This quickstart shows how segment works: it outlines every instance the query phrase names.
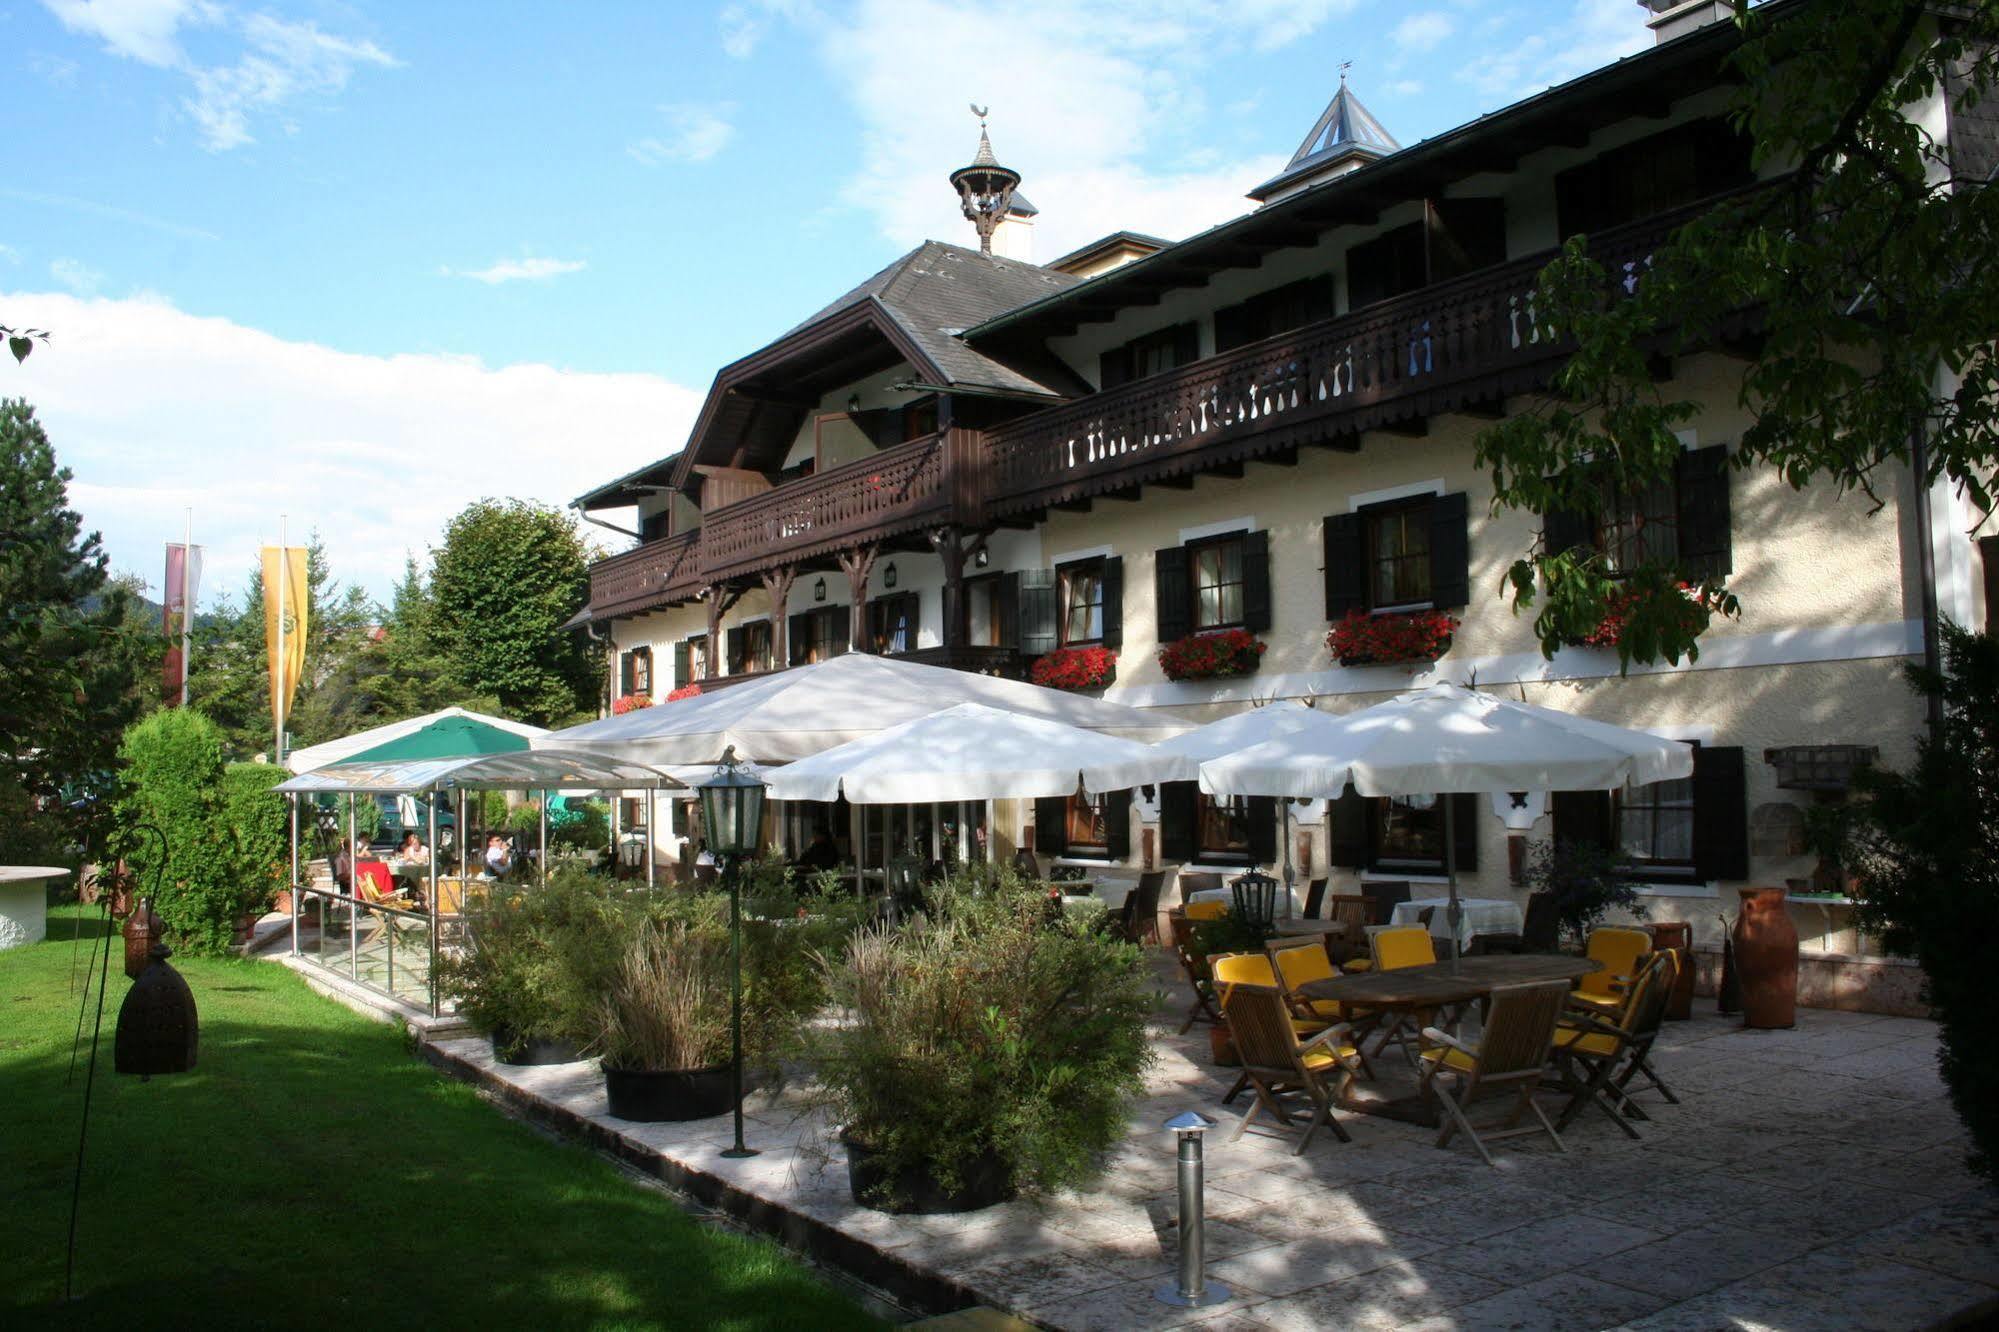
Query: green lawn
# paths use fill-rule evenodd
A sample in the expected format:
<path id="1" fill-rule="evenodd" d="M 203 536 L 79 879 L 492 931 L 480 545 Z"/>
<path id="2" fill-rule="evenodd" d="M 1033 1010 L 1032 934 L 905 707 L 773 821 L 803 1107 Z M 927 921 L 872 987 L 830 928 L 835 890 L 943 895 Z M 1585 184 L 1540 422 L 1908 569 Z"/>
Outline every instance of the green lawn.
<path id="1" fill-rule="evenodd" d="M 78 1304 L 61 1306 L 64 1242 L 84 1072 L 64 1086 L 79 999 L 70 990 L 72 913 L 52 913 L 50 942 L 0 953 L 0 1289 L 0 1326 L 353 1326 L 856 1328 L 876 1323 L 775 1245 L 705 1229 L 589 1152 L 539 1137 L 412 1056 L 399 1030 L 369 1022 L 314 994 L 293 974 L 271 963 L 188 960 L 184 966 L 203 1019 L 198 1069 L 145 1083 L 110 1072 L 115 1012 L 127 988 L 115 939 L 79 1226 Z M 85 943 L 102 937 L 89 918 Z"/>

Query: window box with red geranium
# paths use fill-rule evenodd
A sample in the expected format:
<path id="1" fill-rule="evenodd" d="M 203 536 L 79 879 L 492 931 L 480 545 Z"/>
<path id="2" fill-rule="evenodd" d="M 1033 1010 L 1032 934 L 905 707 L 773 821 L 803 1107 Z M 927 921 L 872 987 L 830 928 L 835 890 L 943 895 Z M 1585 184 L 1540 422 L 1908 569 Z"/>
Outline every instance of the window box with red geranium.
<path id="1" fill-rule="evenodd" d="M 615 699 L 612 705 L 612 715 L 622 715 L 637 710 L 653 706 L 653 699 L 647 694 L 626 694 Z"/>
<path id="2" fill-rule="evenodd" d="M 1245 630 L 1229 629 L 1223 631 L 1193 634 L 1159 648 L 1158 659 L 1163 671 L 1170 680 L 1180 681 L 1236 677 L 1251 674 L 1256 670 L 1268 645 Z"/>
<path id="3" fill-rule="evenodd" d="M 1458 621 L 1445 612 L 1432 610 L 1378 614 L 1354 610 L 1338 621 L 1326 636 L 1329 650 L 1342 666 L 1352 666 L 1435 661 L 1450 648 Z"/>
<path id="4" fill-rule="evenodd" d="M 1046 687 L 1069 690 L 1080 690 L 1108 686 L 1116 679 L 1117 651 L 1099 646 L 1054 649 L 1035 659 L 1028 674 L 1032 683 Z"/>
<path id="5" fill-rule="evenodd" d="M 673 702 L 688 698 L 699 696 L 702 692 L 700 685 L 696 683 L 690 683 L 672 690 L 666 697 L 666 702 Z"/>
<path id="6" fill-rule="evenodd" d="M 1622 643 L 1628 622 L 1646 597 L 1657 595 L 1641 588 L 1634 588 L 1628 591 L 1614 593 L 1609 597 L 1605 615 L 1595 628 L 1571 644 L 1577 646 L 1617 649 Z M 1690 634 L 1697 635 L 1705 630 L 1717 607 L 1702 589 L 1682 580 L 1668 607 L 1671 614 L 1681 622 Z"/>

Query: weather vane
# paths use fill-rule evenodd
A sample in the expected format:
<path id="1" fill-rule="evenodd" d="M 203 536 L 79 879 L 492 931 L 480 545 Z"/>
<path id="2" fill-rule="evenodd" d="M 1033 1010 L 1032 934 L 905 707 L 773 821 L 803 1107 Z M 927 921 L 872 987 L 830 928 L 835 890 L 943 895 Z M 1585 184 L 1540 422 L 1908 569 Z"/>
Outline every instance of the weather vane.
<path id="1" fill-rule="evenodd" d="M 972 102 L 970 109 L 980 122 L 981 130 L 985 129 L 989 109 Z"/>
<path id="2" fill-rule="evenodd" d="M 1347 80 L 1347 74 L 1354 62 L 1350 60 L 1340 62 L 1339 69 L 1339 75 L 1341 83 L 1344 84 Z"/>

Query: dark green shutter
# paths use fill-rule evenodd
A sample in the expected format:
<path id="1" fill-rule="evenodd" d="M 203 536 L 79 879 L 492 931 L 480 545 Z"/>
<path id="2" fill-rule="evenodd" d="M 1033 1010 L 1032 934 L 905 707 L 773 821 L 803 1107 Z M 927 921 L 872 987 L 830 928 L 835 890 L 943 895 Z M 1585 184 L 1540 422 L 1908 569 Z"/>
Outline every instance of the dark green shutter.
<path id="1" fill-rule="evenodd" d="M 1243 620 L 1245 631 L 1259 633 L 1269 630 L 1272 624 L 1271 561 L 1268 531 L 1258 530 L 1243 534 L 1242 542 Z"/>
<path id="2" fill-rule="evenodd" d="M 1704 880 L 1744 880 L 1750 875 L 1747 798 L 1743 750 L 1739 747 L 1698 746 L 1694 754 L 1694 855 L 1696 875 Z"/>
<path id="3" fill-rule="evenodd" d="M 1216 310 L 1214 317 L 1216 350 L 1218 354 L 1232 350 L 1253 340 L 1249 333 L 1246 307 L 1240 304 Z"/>
<path id="4" fill-rule="evenodd" d="M 1553 835 L 1556 844 L 1594 845 L 1609 850 L 1615 843 L 1611 822 L 1611 796 L 1606 791 L 1555 791 L 1550 794 Z"/>
<path id="5" fill-rule="evenodd" d="M 1431 600 L 1434 606 L 1443 609 L 1462 607 L 1469 603 L 1468 503 L 1466 494 L 1460 492 L 1439 496 L 1432 502 L 1430 510 L 1430 568 Z"/>
<path id="6" fill-rule="evenodd" d="M 1132 351 L 1128 345 L 1111 349 L 1100 354 L 1099 367 L 1099 388 L 1106 390 L 1117 387 L 1132 380 Z"/>
<path id="7" fill-rule="evenodd" d="M 1365 566 L 1364 519 L 1358 514 L 1327 515 L 1322 524 L 1322 554 L 1324 565 L 1325 602 L 1326 619 L 1336 622 L 1352 611 L 1367 609 Z"/>
<path id="8" fill-rule="evenodd" d="M 1122 637 L 1123 568 L 1122 557 L 1109 556 L 1102 563 L 1102 645 L 1114 649 L 1121 647 Z"/>
<path id="9" fill-rule="evenodd" d="M 1160 853 L 1164 861 L 1182 863 L 1194 861 L 1197 857 L 1196 850 L 1197 807 L 1199 791 L 1196 781 L 1166 782 L 1159 787 Z"/>
<path id="10" fill-rule="evenodd" d="M 1469 793 L 1458 793 L 1442 797 L 1452 802 L 1451 810 L 1454 840 L 1453 850 L 1457 872 L 1462 873 L 1476 872 L 1478 863 L 1478 833 L 1481 796 Z"/>
<path id="11" fill-rule="evenodd" d="M 1732 538 L 1730 504 L 1728 447 L 1724 444 L 1684 452 L 1678 460 L 1677 475 L 1680 565 L 1688 579 L 1723 578 L 1732 572 Z"/>
<path id="12" fill-rule="evenodd" d="M 1067 851 L 1067 797 L 1046 797 L 1035 799 L 1034 849 L 1039 855 L 1061 856 Z"/>
<path id="13" fill-rule="evenodd" d="M 1050 569 L 1020 571 L 1016 586 L 1019 651 L 1026 655 L 1039 655 L 1053 650 L 1058 644 L 1058 591 L 1055 571 Z"/>
<path id="14" fill-rule="evenodd" d="M 1006 573 L 998 580 L 995 596 L 995 601 L 999 643 L 1002 647 L 1018 650 L 1020 646 L 1020 630 L 1019 595 L 1021 575 L 1017 573 Z"/>
<path id="15" fill-rule="evenodd" d="M 1174 363 L 1176 367 L 1188 365 L 1199 359 L 1199 325 L 1195 321 L 1175 326 L 1172 330 Z"/>
<path id="16" fill-rule="evenodd" d="M 1155 582 L 1157 617 L 1157 640 L 1163 646 L 1187 637 L 1192 627 L 1192 593 L 1188 552 L 1184 546 L 1174 546 L 1155 551 Z"/>
<path id="17" fill-rule="evenodd" d="M 1369 858 L 1368 800 L 1360 796 L 1349 785 L 1339 798 L 1330 802 L 1328 812 L 1328 862 L 1335 867 L 1358 870 L 1366 868 Z"/>
<path id="18" fill-rule="evenodd" d="M 817 612 L 829 620 L 832 632 L 827 635 L 829 646 L 828 657 L 842 655 L 851 650 L 851 611 L 843 607 L 830 607 Z"/>
<path id="19" fill-rule="evenodd" d="M 678 689 L 685 686 L 691 682 L 691 643 L 684 639 L 674 644 L 673 669 L 674 688 Z"/>
<path id="20" fill-rule="evenodd" d="M 1248 840 L 1251 859 L 1259 865 L 1276 863 L 1279 856 L 1277 799 L 1270 797 L 1249 797 L 1247 801 Z"/>
<path id="21" fill-rule="evenodd" d="M 805 663 L 811 644 L 811 612 L 800 612 L 789 615 L 787 623 L 787 645 L 790 666 Z"/>
<path id="22" fill-rule="evenodd" d="M 739 625 L 728 629 L 725 636 L 726 646 L 726 671 L 730 674 L 738 674 L 747 669 L 744 648 L 745 628 Z"/>
<path id="23" fill-rule="evenodd" d="M 636 653 L 628 650 L 620 655 L 619 664 L 619 696 L 628 696 L 634 692 L 635 661 Z"/>
<path id="24" fill-rule="evenodd" d="M 1131 793 L 1129 789 L 1105 793 L 1106 853 L 1111 861 L 1122 861 L 1130 858 L 1130 817 Z"/>

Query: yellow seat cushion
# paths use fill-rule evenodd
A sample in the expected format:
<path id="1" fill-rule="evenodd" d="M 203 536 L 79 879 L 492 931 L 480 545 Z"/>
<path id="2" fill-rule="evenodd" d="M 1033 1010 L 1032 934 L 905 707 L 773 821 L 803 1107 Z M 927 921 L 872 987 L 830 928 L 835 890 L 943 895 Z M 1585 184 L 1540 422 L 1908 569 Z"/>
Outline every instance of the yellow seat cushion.
<path id="1" fill-rule="evenodd" d="M 1454 1047 L 1444 1046 L 1436 1046 L 1421 1052 L 1420 1059 L 1430 1063 L 1440 1062 L 1446 1067 L 1465 1072 L 1471 1072 L 1476 1066 L 1475 1058 Z"/>
<path id="2" fill-rule="evenodd" d="M 1355 958 L 1342 964 L 1342 970 L 1347 973 L 1364 972 L 1373 970 L 1373 963 L 1371 958 Z"/>
<path id="3" fill-rule="evenodd" d="M 1311 1000 L 1309 1004 L 1311 1012 L 1328 1023 L 1345 1020 L 1345 1006 L 1341 1001 L 1323 1000 Z"/>
<path id="4" fill-rule="evenodd" d="M 1188 903 L 1184 909 L 1184 917 L 1190 921 L 1209 921 L 1218 920 L 1228 914 L 1228 907 L 1225 902 L 1217 900 Z"/>
<path id="5" fill-rule="evenodd" d="M 1315 1050 L 1303 1055 L 1300 1062 L 1309 1070 L 1316 1072 L 1325 1071 L 1337 1066 L 1339 1058 L 1354 1058 L 1357 1054 L 1356 1048 L 1351 1045 L 1339 1045 L 1337 1059 L 1330 1050 L 1323 1049 Z"/>
<path id="6" fill-rule="evenodd" d="M 1555 1045 L 1558 1050 L 1599 1057 L 1611 1057 L 1619 1051 L 1620 1043 L 1616 1038 L 1603 1033 L 1586 1032 L 1574 1026 L 1558 1026 L 1555 1036 Z"/>
<path id="7" fill-rule="evenodd" d="M 1626 1001 L 1626 995 L 1622 993 L 1608 994 L 1595 994 L 1573 991 L 1569 997 L 1571 1001 L 1588 1005 L 1607 1013 L 1616 1013 L 1621 1011 Z"/>

